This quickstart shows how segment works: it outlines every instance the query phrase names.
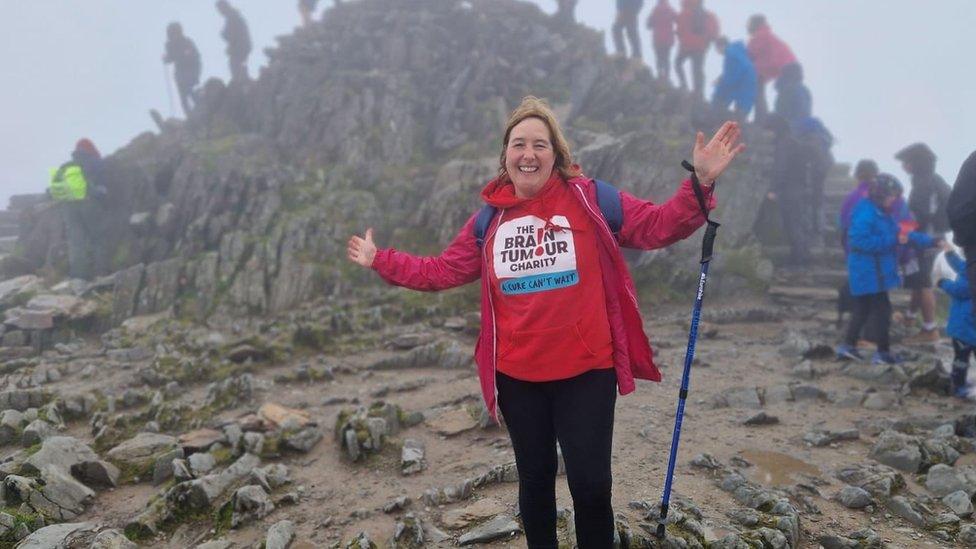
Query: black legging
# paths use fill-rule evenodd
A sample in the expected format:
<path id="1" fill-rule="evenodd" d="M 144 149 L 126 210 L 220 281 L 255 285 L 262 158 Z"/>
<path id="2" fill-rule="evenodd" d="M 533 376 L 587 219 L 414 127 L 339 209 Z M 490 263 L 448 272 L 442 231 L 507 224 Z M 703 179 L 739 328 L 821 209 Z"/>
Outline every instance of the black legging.
<path id="1" fill-rule="evenodd" d="M 614 537 L 614 518 L 611 503 L 612 478 L 610 461 L 616 386 L 616 372 L 611 368 L 590 371 L 570 379 L 547 382 L 525 382 L 497 373 L 498 402 L 512 441 L 519 475 L 519 507 L 529 549 L 557 548 L 555 482 L 557 470 L 556 440 L 562 451 L 574 507 L 577 544 L 582 549 L 611 549 Z"/>
<path id="2" fill-rule="evenodd" d="M 703 100 L 704 98 L 704 63 L 705 51 L 692 52 L 680 50 L 675 60 L 675 68 L 682 88 L 687 88 L 687 83 L 684 66 L 687 59 L 691 59 L 691 70 L 693 82 L 693 90 L 696 96 Z"/>
<path id="3" fill-rule="evenodd" d="M 970 357 L 976 354 L 976 347 L 957 339 L 953 338 L 952 342 L 954 353 L 954 364 L 964 365 L 968 365 Z"/>
<path id="4" fill-rule="evenodd" d="M 891 306 L 887 292 L 881 292 L 854 297 L 852 317 L 846 334 L 845 343 L 855 348 L 859 335 L 869 320 L 872 324 L 870 332 L 876 335 L 877 348 L 879 352 L 888 352 L 890 348 L 890 338 L 889 334 L 891 318 Z"/>
<path id="5" fill-rule="evenodd" d="M 639 34 L 638 31 L 638 11 L 634 10 L 620 10 L 612 28 L 612 33 L 616 51 L 617 54 L 626 57 L 626 52 L 623 35 L 625 31 L 631 50 L 631 57 L 635 59 L 642 59 L 642 54 Z"/>

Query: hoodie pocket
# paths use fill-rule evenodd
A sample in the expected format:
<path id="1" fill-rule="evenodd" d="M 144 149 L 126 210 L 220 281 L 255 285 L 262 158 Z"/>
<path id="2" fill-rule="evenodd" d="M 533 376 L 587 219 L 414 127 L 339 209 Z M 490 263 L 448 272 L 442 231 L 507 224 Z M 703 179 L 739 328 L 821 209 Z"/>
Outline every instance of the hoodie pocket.
<path id="1" fill-rule="evenodd" d="M 528 364 L 539 363 L 550 363 L 554 361 L 565 361 L 569 362 L 590 359 L 596 356 L 592 346 L 584 339 L 580 327 L 580 322 L 573 324 L 537 330 L 515 331 L 509 341 L 505 342 L 498 358 L 510 363 Z"/>

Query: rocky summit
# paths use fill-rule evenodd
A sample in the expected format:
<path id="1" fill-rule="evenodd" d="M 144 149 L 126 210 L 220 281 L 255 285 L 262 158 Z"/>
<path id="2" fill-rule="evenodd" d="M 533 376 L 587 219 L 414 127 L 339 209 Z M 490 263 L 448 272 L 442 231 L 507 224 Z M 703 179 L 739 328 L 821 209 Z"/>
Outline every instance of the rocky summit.
<path id="1" fill-rule="evenodd" d="M 689 155 L 695 130 L 711 131 L 721 120 L 693 98 L 653 80 L 645 67 L 605 55 L 602 33 L 558 21 L 528 3 L 506 0 L 358 0 L 329 8 L 321 21 L 279 39 L 257 80 L 240 83 L 207 82 L 188 121 L 166 120 L 108 158 L 107 231 L 95 281 L 64 280 L 65 248 L 58 209 L 41 199 L 18 197 L 0 220 L 17 219 L 18 244 L 2 253 L 0 288 L 0 547 L 359 548 L 383 547 L 525 546 L 517 503 L 517 471 L 509 438 L 484 410 L 471 352 L 480 322 L 475 288 L 425 295 L 392 288 L 344 260 L 345 239 L 371 225 L 379 242 L 419 253 L 436 253 L 479 206 L 479 189 L 496 173 L 504 118 L 525 94 L 546 97 L 558 111 L 584 171 L 642 197 L 666 200 L 684 176 L 679 162 Z M 618 547 L 743 548 L 976 546 L 972 499 L 976 489 L 976 416 L 947 396 L 946 345 L 914 346 L 903 364 L 871 366 L 833 361 L 835 289 L 843 277 L 839 255 L 817 247 L 817 267 L 803 272 L 780 268 L 784 253 L 765 198 L 772 137 L 747 124 L 748 150 L 719 184 L 719 239 L 702 322 L 665 540 L 654 538 L 698 262 L 698 236 L 661 252 L 629 255 L 664 383 L 644 383 L 618 402 L 614 442 L 614 494 Z M 560 548 L 574 546 L 573 512 L 561 461 L 557 488 Z M 851 183 L 845 166 L 837 166 L 828 182 L 826 205 L 835 212 Z"/>

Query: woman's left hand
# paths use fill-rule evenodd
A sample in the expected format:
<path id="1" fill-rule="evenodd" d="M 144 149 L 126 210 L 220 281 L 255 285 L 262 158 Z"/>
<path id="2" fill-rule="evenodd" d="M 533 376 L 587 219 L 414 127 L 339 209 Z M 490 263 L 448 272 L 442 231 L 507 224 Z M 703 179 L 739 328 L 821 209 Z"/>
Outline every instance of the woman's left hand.
<path id="1" fill-rule="evenodd" d="M 705 144 L 703 132 L 698 132 L 693 152 L 693 162 L 696 174 L 701 185 L 709 188 L 725 170 L 736 155 L 745 150 L 745 144 L 737 143 L 741 133 L 737 122 L 727 121 L 720 128 L 709 142 Z"/>

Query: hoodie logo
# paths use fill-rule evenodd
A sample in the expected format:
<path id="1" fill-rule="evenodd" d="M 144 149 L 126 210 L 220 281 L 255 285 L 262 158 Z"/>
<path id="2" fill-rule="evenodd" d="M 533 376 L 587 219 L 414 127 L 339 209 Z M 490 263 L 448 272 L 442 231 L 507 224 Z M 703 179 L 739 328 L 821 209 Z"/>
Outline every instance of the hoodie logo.
<path id="1" fill-rule="evenodd" d="M 565 229 L 546 229 L 546 220 L 530 215 L 502 223 L 496 232 L 493 245 L 494 268 L 503 294 L 514 295 L 547 291 L 574 285 L 579 282 L 574 241 L 569 221 L 565 216 L 552 216 L 551 224 Z"/>

